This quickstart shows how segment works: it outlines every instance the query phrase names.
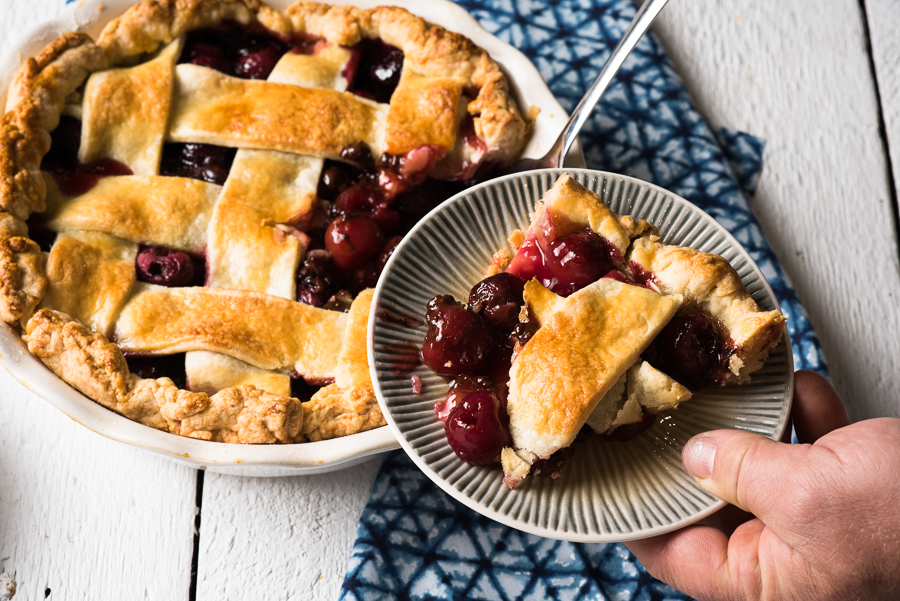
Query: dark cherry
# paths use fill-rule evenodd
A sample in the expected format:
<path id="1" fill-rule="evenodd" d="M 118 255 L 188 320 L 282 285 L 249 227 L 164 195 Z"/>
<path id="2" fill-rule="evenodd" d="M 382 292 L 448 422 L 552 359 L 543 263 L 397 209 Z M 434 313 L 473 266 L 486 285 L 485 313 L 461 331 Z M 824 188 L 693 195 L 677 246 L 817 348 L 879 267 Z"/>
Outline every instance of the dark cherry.
<path id="1" fill-rule="evenodd" d="M 601 278 L 613 269 L 616 250 L 608 241 L 591 230 L 585 229 L 549 240 L 543 245 L 535 238 L 525 242 L 510 265 L 508 271 L 526 280 L 536 277 L 542 284 L 555 293 L 564 296 L 568 296 Z"/>
<path id="2" fill-rule="evenodd" d="M 335 201 L 334 208 L 338 213 L 351 214 L 364 214 L 380 226 L 383 232 L 394 232 L 400 224 L 400 213 L 392 209 L 390 203 L 378 187 L 369 184 L 365 182 L 360 182 L 348 188 L 339 195 Z"/>
<path id="3" fill-rule="evenodd" d="M 330 297 L 326 303 L 321 307 L 325 309 L 342 312 L 349 312 L 353 300 L 353 296 L 348 290 L 342 289 Z"/>
<path id="4" fill-rule="evenodd" d="M 517 323 L 511 332 L 507 340 L 507 346 L 515 350 L 520 349 L 531 339 L 540 327 L 539 323 L 529 308 L 525 321 Z"/>
<path id="5" fill-rule="evenodd" d="M 387 241 L 379 252 L 377 256 L 371 259 L 353 271 L 351 281 L 355 283 L 358 290 L 375 287 L 388 260 L 393 253 L 402 236 L 395 236 Z"/>
<path id="6" fill-rule="evenodd" d="M 465 397 L 475 392 L 495 392 L 495 386 L 491 379 L 483 376 L 468 376 L 465 375 L 457 377 L 450 381 L 448 393 L 445 399 L 435 402 L 434 410 L 438 418 L 443 422 L 446 420 L 450 413 L 459 403 Z"/>
<path id="7" fill-rule="evenodd" d="M 499 417 L 500 403 L 496 396 L 488 392 L 475 392 L 465 397 L 450 413 L 445 423 L 445 431 L 449 444 L 459 458 L 473 465 L 492 465 L 498 463 L 502 448 L 511 444 L 511 439 L 508 429 L 503 426 Z"/>
<path id="8" fill-rule="evenodd" d="M 424 181 L 421 185 L 398 195 L 392 200 L 392 205 L 401 215 L 400 232 L 407 232 L 428 213 L 442 202 L 466 188 L 467 184 L 463 182 L 452 182 L 430 179 Z"/>
<path id="9" fill-rule="evenodd" d="M 713 319 L 698 310 L 676 315 L 651 344 L 642 356 L 654 366 L 690 388 L 697 389 L 709 383 L 716 369 L 720 367 L 722 359 L 722 348 L 721 337 Z"/>
<path id="10" fill-rule="evenodd" d="M 340 194 L 354 184 L 357 179 L 355 171 L 351 166 L 333 161 L 327 160 L 323 168 L 319 181 L 317 191 L 317 196 L 322 199 L 330 201 L 334 201 Z"/>
<path id="11" fill-rule="evenodd" d="M 386 241 L 377 258 L 377 264 L 379 268 L 379 273 L 382 271 L 398 245 L 402 239 L 402 236 L 394 236 Z"/>
<path id="12" fill-rule="evenodd" d="M 487 364 L 488 355 L 495 348 L 491 333 L 482 318 L 448 295 L 438 295 L 428 302 L 426 320 L 429 326 L 422 347 L 424 361 L 432 370 L 441 375 L 450 376 L 482 374 Z"/>
<path id="13" fill-rule="evenodd" d="M 622 426 L 618 427 L 610 433 L 602 435 L 605 439 L 623 442 L 634 438 L 648 429 L 656 422 L 657 415 L 643 409 L 642 417 L 640 421 Z"/>
<path id="14" fill-rule="evenodd" d="M 61 192 L 70 197 L 75 197 L 86 193 L 96 186 L 102 177 L 132 175 L 133 171 L 125 164 L 110 158 L 102 158 L 87 164 L 77 163 L 75 169 L 70 171 L 60 170 L 53 170 L 54 178 Z"/>
<path id="15" fill-rule="evenodd" d="M 67 116 L 61 116 L 57 128 L 51 133 L 51 144 L 49 152 L 44 156 L 41 167 L 45 170 L 52 169 L 73 170 L 77 167 L 82 125 L 80 120 Z"/>
<path id="16" fill-rule="evenodd" d="M 392 95 L 398 84 L 404 60 L 404 54 L 399 48 L 387 44 L 379 39 L 365 39 L 353 48 L 354 54 L 358 54 L 358 58 L 351 68 L 345 68 L 344 75 L 348 78 L 349 92 L 368 97 L 378 102 L 385 103 L 389 102 Z"/>
<path id="17" fill-rule="evenodd" d="M 485 370 L 486 375 L 494 382 L 499 385 L 505 386 L 508 384 L 513 355 L 513 347 L 507 346 L 504 340 L 495 342 L 494 348 L 490 351 Z"/>
<path id="18" fill-rule="evenodd" d="M 320 386 L 313 385 L 307 382 L 301 375 L 294 370 L 291 374 L 290 384 L 291 396 L 302 401 L 308 401 L 319 390 Z"/>
<path id="19" fill-rule="evenodd" d="M 318 307 L 324 306 L 332 296 L 333 277 L 332 270 L 332 257 L 326 250 L 311 250 L 306 256 L 297 276 L 296 294 L 298 302 Z"/>
<path id="20" fill-rule="evenodd" d="M 339 216 L 329 226 L 325 233 L 325 247 L 332 254 L 335 266 L 343 270 L 355 269 L 363 264 L 380 250 L 385 240 L 381 228 L 371 219 L 362 215 Z"/>
<path id="21" fill-rule="evenodd" d="M 375 169 L 375 162 L 369 146 L 364 142 L 358 141 L 343 148 L 340 155 L 342 159 L 352 164 L 358 168 L 373 172 Z"/>
<path id="22" fill-rule="evenodd" d="M 525 280 L 536 278 L 550 290 L 562 296 L 567 296 L 605 276 L 622 260 L 621 254 L 610 242 L 589 229 L 580 230 L 563 236 L 557 236 L 553 224 L 548 221 L 537 236 L 531 234 L 522 245 L 507 270 Z"/>
<path id="23" fill-rule="evenodd" d="M 377 284 L 381 271 L 378 266 L 376 258 L 373 258 L 362 265 L 353 271 L 351 278 L 356 283 L 356 287 L 360 290 L 367 288 L 374 288 Z"/>
<path id="24" fill-rule="evenodd" d="M 271 73 L 284 52 L 273 46 L 265 46 L 255 51 L 247 53 L 239 58 L 235 65 L 235 73 L 238 77 L 242 77 L 250 79 L 266 79 Z"/>
<path id="25" fill-rule="evenodd" d="M 144 379 L 156 379 L 164 377 L 170 378 L 176 386 L 183 389 L 187 387 L 185 367 L 185 353 L 171 355 L 157 356 L 125 353 L 126 361 L 131 372 Z"/>
<path id="26" fill-rule="evenodd" d="M 220 185 L 225 183 L 236 153 L 236 149 L 196 143 L 178 144 L 164 144 L 160 171 L 161 175 L 192 178 Z"/>
<path id="27" fill-rule="evenodd" d="M 634 281 L 638 284 L 646 287 L 652 284 L 658 284 L 658 280 L 652 272 L 646 270 L 636 262 L 632 261 L 629 265 L 629 268 L 632 274 Z"/>
<path id="28" fill-rule="evenodd" d="M 136 260 L 138 280 L 154 284 L 169 287 L 177 287 L 190 286 L 194 279 L 194 262 L 188 254 L 162 247 L 149 247 L 139 253 Z"/>
<path id="29" fill-rule="evenodd" d="M 232 76 L 254 79 L 264 79 L 269 75 L 282 55 L 292 48 L 292 41 L 282 37 L 259 24 L 244 25 L 233 21 L 226 21 L 216 27 L 196 29 L 188 33 L 179 62 L 193 64 L 211 68 Z"/>
<path id="30" fill-rule="evenodd" d="M 479 281 L 470 291 L 468 303 L 474 312 L 478 313 L 494 328 L 507 335 L 511 332 L 518 322 L 518 317 L 521 307 L 524 303 L 523 296 L 525 281 L 510 273 L 502 272 Z"/>
<path id="31" fill-rule="evenodd" d="M 371 88 L 376 100 L 380 102 L 389 102 L 391 97 L 399 82 L 404 59 L 403 51 L 398 48 L 390 47 L 379 60 L 370 66 L 369 75 Z"/>

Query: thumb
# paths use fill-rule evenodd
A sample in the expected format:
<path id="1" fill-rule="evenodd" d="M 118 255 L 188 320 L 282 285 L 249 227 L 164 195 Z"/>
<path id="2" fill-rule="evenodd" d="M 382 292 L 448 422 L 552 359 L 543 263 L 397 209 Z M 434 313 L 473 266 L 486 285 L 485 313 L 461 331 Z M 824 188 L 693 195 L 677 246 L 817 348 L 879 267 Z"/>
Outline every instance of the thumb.
<path id="1" fill-rule="evenodd" d="M 757 434 L 731 430 L 718 430 L 698 435 L 690 439 L 683 449 L 682 458 L 685 468 L 699 486 L 719 498 L 757 516 L 765 523 L 771 525 L 768 520 L 782 512 L 784 501 L 783 494 L 787 476 L 796 470 L 803 454 L 802 447 L 776 442 Z"/>

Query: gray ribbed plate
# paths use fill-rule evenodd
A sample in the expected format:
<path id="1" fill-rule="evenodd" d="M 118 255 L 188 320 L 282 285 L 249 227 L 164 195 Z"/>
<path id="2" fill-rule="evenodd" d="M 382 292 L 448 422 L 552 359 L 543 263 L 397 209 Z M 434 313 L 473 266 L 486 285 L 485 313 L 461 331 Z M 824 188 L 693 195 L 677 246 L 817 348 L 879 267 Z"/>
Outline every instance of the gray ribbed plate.
<path id="1" fill-rule="evenodd" d="M 793 383 L 793 362 L 786 336 L 749 385 L 703 390 L 675 411 L 663 413 L 652 428 L 629 442 L 610 442 L 598 439 L 577 444 L 576 454 L 556 480 L 528 477 L 514 491 L 505 488 L 500 471 L 468 465 L 456 457 L 445 439 L 443 425 L 434 414 L 432 405 L 446 395 L 447 384 L 422 364 L 411 372 L 404 368 L 423 341 L 425 305 L 436 294 L 452 294 L 458 299 L 465 299 L 498 248 L 511 247 L 505 238 L 514 229 L 527 229 L 535 203 L 564 170 L 545 170 L 510 176 L 479 185 L 445 202 L 418 224 L 396 249 L 376 289 L 368 341 L 372 380 L 388 423 L 409 456 L 441 488 L 471 508 L 506 525 L 541 536 L 584 542 L 621 541 L 657 535 L 688 525 L 720 508 L 724 504 L 695 485 L 683 469 L 680 458 L 683 445 L 694 434 L 712 429 L 733 428 L 755 432 L 776 440 L 782 435 L 788 419 Z M 600 195 L 614 212 L 647 219 L 658 227 L 663 241 L 721 255 L 730 262 L 762 309 L 776 309 L 776 301 L 759 268 L 735 239 L 703 211 L 667 191 L 632 178 L 597 171 L 565 169 L 568 174 Z M 412 392 L 411 375 L 417 375 L 424 384 L 419 396 Z"/>

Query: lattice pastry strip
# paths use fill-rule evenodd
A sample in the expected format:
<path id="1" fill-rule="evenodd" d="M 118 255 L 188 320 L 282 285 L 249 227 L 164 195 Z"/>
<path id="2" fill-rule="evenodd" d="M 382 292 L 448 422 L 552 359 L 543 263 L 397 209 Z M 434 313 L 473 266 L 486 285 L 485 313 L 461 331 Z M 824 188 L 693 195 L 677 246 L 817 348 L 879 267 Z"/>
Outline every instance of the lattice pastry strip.
<path id="1" fill-rule="evenodd" d="M 109 337 L 116 317 L 135 283 L 135 261 L 138 250 L 138 244 L 99 232 L 79 232 L 71 231 L 59 235 L 46 260 L 46 270 L 49 283 L 47 292 L 40 306 L 65 313 L 90 326 L 92 330 Z"/>
<path id="2" fill-rule="evenodd" d="M 270 150 L 240 149 L 236 155 L 209 228 L 207 285 L 216 288 L 254 290 L 293 300 L 295 296 L 295 273 L 304 249 L 300 238 L 292 235 L 281 224 L 296 224 L 309 218 L 316 200 L 316 190 L 323 163 L 323 159 Z M 290 394 L 289 375 L 263 371 L 226 355 L 209 352 L 187 353 L 185 366 L 187 381 L 191 388 L 214 392 L 237 384 L 248 383 L 278 394 Z M 351 53 L 341 48 L 329 47 L 313 56 L 288 53 L 281 58 L 269 76 L 269 80 L 288 85 L 303 86 L 330 84 L 344 90 L 347 83 L 341 72 Z"/>
<path id="3" fill-rule="evenodd" d="M 228 76 L 211 69 L 189 64 L 176 66 L 176 82 L 168 139 L 177 142 L 197 142 L 227 147 L 278 150 L 313 156 L 337 159 L 345 147 L 362 140 L 372 148 L 374 156 L 379 156 L 384 148 L 384 130 L 388 107 L 345 92 L 255 80 L 246 80 Z"/>
<path id="4" fill-rule="evenodd" d="M 130 167 L 136 175 L 158 175 L 172 94 L 174 65 L 181 49 L 181 40 L 176 40 L 168 45 L 152 60 L 134 67 L 102 71 L 91 76 L 85 88 L 82 118 L 83 125 L 79 160 L 87 164 L 102 158 L 115 159 Z"/>
<path id="5" fill-rule="evenodd" d="M 115 326 L 115 339 L 125 352 L 156 354 L 171 354 L 196 350 L 209 350 L 224 353 L 260 368 L 287 372 L 292 369 L 315 380 L 330 380 L 334 378 L 347 318 L 347 314 L 317 308 L 258 292 L 201 287 L 173 288 L 138 283 L 130 300 L 124 305 Z"/>
<path id="6" fill-rule="evenodd" d="M 152 175 L 103 177 L 87 192 L 73 198 L 61 191 L 54 177 L 45 173 L 44 177 L 47 185 L 47 211 L 41 216 L 48 228 L 55 231 L 89 230 L 107 233 L 124 239 L 193 252 L 202 252 L 206 247 L 208 225 L 216 202 L 222 191 L 221 186 L 194 179 Z"/>

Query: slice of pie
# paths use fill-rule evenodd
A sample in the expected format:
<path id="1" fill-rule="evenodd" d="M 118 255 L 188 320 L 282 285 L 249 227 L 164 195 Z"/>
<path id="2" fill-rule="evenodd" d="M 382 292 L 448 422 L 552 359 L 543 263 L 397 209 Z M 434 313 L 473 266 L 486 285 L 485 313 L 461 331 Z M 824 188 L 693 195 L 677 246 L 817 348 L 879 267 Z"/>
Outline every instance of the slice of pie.
<path id="1" fill-rule="evenodd" d="M 106 407 L 154 428 L 203 439 L 230 442 L 298 442 L 343 436 L 384 424 L 368 376 L 364 339 L 373 286 L 400 237 L 437 203 L 517 158 L 529 136 L 533 115 L 520 113 L 498 64 L 469 40 L 393 6 L 367 10 L 300 1 L 281 13 L 256 0 L 145 0 L 110 22 L 95 41 L 81 33 L 65 33 L 24 64 L 12 81 L 0 129 L 0 319 L 21 330 L 30 350 L 66 381 Z"/>
<path id="2" fill-rule="evenodd" d="M 644 221 L 613 214 L 601 198 L 563 174 L 536 207 L 529 230 L 510 235 L 517 254 L 498 252 L 484 279 L 473 287 L 466 307 L 447 296 L 436 297 L 429 305 L 423 356 L 430 368 L 453 380 L 449 397 L 436 408 L 444 422 L 449 442 L 459 456 L 478 457 L 481 464 L 502 463 L 506 482 L 511 488 L 530 473 L 555 477 L 571 455 L 574 439 L 586 430 L 614 439 L 628 439 L 651 426 L 659 412 L 676 408 L 701 387 L 745 383 L 782 337 L 785 319 L 778 311 L 761 311 L 734 270 L 723 258 L 693 249 L 662 244 L 656 228 Z"/>

